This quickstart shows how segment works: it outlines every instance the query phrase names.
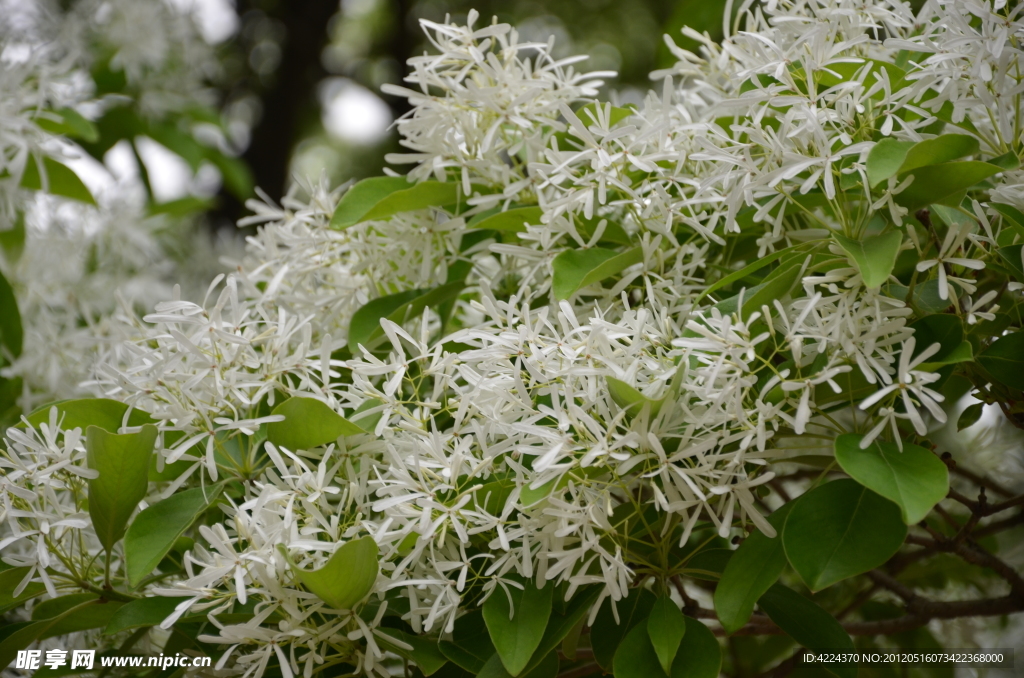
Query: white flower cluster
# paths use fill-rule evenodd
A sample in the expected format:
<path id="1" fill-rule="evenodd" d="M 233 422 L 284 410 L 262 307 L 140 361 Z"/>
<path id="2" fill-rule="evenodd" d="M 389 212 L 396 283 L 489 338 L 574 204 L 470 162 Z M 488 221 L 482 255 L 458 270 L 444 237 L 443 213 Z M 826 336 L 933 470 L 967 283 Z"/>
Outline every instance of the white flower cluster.
<path id="1" fill-rule="evenodd" d="M 281 205 L 251 203 L 261 228 L 235 272 L 214 282 L 202 305 L 173 298 L 144 319 L 143 336 L 112 351 L 96 372 L 106 395 L 152 414 L 161 430 L 160 465 L 178 474 L 151 489 L 154 497 L 213 481 L 235 483 L 224 523 L 199 529 L 202 540 L 184 557 L 184 572 L 147 590 L 184 599 L 165 627 L 186 613 L 206 612 L 219 631 L 200 640 L 226 647 L 217 669 L 256 677 L 275 661 L 283 675 L 309 674 L 324 662 L 347 662 L 366 674 L 388 675 L 382 620 L 396 615 L 417 633 L 449 634 L 459 614 L 517 575 L 553 583 L 567 600 L 581 586 L 599 584 L 604 598 L 621 599 L 657 545 L 674 557 L 694 538 L 730 537 L 749 524 L 774 536 L 765 501 L 774 461 L 849 431 L 899 442 L 945 420 L 938 342 L 922 338 L 911 322 L 930 302 L 973 324 L 994 318 L 996 294 L 975 295 L 994 248 L 1015 242 L 1006 224 L 978 200 L 915 216 L 906 205 L 914 175 L 871 180 L 869 153 L 887 138 L 906 144 L 934 138 L 944 122 L 978 140 L 982 156 L 1003 156 L 1019 143 L 1020 98 L 1004 80 L 1016 72 L 1024 26 L 1001 2 L 930 2 L 918 15 L 896 0 L 777 0 L 741 8 L 736 29 L 720 46 L 703 37 L 701 56 L 672 46 L 679 60 L 639 108 L 594 104 L 602 74 L 577 74 L 545 44 L 520 44 L 512 27 L 424 24 L 438 53 L 411 60 L 410 113 L 398 122 L 413 180 L 457 183 L 466 199 L 332 229 L 331 216 L 347 194 L 321 183 L 298 186 Z M 334 612 L 298 582 L 280 549 L 308 570 L 320 566 L 345 543 L 369 534 L 380 548 L 380 572 L 368 604 Z M 316 398 L 366 431 L 314 449 L 289 449 L 265 441 L 277 403 L 296 395 Z M 6 517 L 26 526 L 3 545 L 19 564 L 60 569 L 39 545 L 40 518 L 16 477 L 3 484 Z M 884 242 L 883 231 L 900 233 L 881 281 L 847 241 Z M 500 210 L 537 207 L 513 229 L 475 229 Z M 1021 208 L 1009 169 L 992 177 L 992 196 Z M 896 273 L 901 251 L 917 255 L 905 288 Z M 217 615 L 248 604 L 251 620 L 222 624 Z M 367 330 L 361 310 L 390 303 Z M 31 448 L 40 460 L 57 454 L 54 440 Z"/>

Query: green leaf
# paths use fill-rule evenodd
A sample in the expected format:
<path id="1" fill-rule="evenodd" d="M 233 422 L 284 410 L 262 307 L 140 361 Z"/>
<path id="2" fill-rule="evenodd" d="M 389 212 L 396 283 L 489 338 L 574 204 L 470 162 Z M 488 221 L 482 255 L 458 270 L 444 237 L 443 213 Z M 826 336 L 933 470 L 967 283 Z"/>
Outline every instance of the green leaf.
<path id="1" fill-rule="evenodd" d="M 616 404 L 625 410 L 630 417 L 637 416 L 645 406 L 649 406 L 651 417 L 657 417 L 666 398 L 655 400 L 648 398 L 632 386 L 620 380 L 610 377 L 606 377 L 609 393 Z"/>
<path id="2" fill-rule="evenodd" d="M 379 573 L 378 556 L 378 546 L 371 536 L 365 536 L 346 543 L 335 552 L 324 566 L 314 571 L 303 570 L 294 563 L 283 545 L 279 546 L 299 582 L 308 590 L 325 602 L 331 608 L 341 610 L 351 609 L 364 598 L 372 589 Z"/>
<path id="3" fill-rule="evenodd" d="M 742 542 L 729 559 L 714 594 L 714 606 L 722 626 L 730 634 L 746 624 L 752 613 L 756 602 L 766 590 L 775 583 L 785 567 L 787 560 L 781 537 L 770 538 L 760 531 L 754 531 Z M 795 502 L 788 502 L 768 517 L 768 521 L 780 535 L 786 519 Z"/>
<path id="4" fill-rule="evenodd" d="M 984 412 L 985 402 L 977 402 L 967 407 L 960 415 L 957 422 L 957 430 L 958 432 L 970 427 L 979 421 Z"/>
<path id="5" fill-rule="evenodd" d="M 936 202 L 941 202 L 946 198 L 971 187 L 994 174 L 1003 171 L 999 166 L 979 161 L 962 161 L 960 162 L 950 162 L 917 168 L 911 172 L 915 178 L 909 187 L 894 197 L 896 203 L 912 211 Z"/>
<path id="6" fill-rule="evenodd" d="M 673 663 L 670 678 L 717 678 L 720 674 L 722 659 L 721 650 L 718 641 L 711 630 L 698 620 L 686 617 L 686 631 L 679 648 L 676 658 Z"/>
<path id="7" fill-rule="evenodd" d="M 999 248 L 997 251 L 999 255 L 1010 269 L 1018 281 L 1024 281 L 1024 261 L 1022 261 L 1022 250 L 1024 250 L 1024 245 L 1018 244 Z"/>
<path id="8" fill-rule="evenodd" d="M 44 157 L 42 164 L 47 177 L 46 190 L 49 194 L 68 198 L 92 205 L 97 205 L 90 191 L 76 174 L 67 166 L 48 157 Z M 26 165 L 22 176 L 21 187 L 30 190 L 44 190 L 37 162 L 30 158 Z"/>
<path id="9" fill-rule="evenodd" d="M 129 585 L 135 587 L 156 568 L 182 535 L 206 509 L 210 502 L 219 494 L 220 485 L 212 488 L 194 488 L 178 492 L 146 508 L 137 515 L 125 533 L 124 543 L 125 569 Z"/>
<path id="10" fill-rule="evenodd" d="M 97 605 L 95 597 L 63 611 L 58 617 L 25 623 L 0 641 L 0 666 L 8 666 L 15 661 L 18 651 L 26 648 L 33 643 L 42 638 L 53 637 L 51 630 L 58 626 L 63 620 L 83 614 L 83 619 L 88 620 L 93 619 L 93 610 L 88 609 Z M 119 603 L 108 602 L 111 614 L 119 607 Z"/>
<path id="11" fill-rule="evenodd" d="M 1024 332 L 1016 332 L 1001 337 L 980 353 L 977 360 L 992 377 L 995 381 L 1015 389 L 1024 390 Z"/>
<path id="12" fill-rule="evenodd" d="M 843 249 L 850 255 L 861 274 L 865 286 L 869 288 L 877 288 L 887 281 L 893 270 L 902 242 L 902 233 L 894 229 L 878 235 L 867 237 L 860 241 L 853 240 L 834 232 L 833 236 Z"/>
<path id="13" fill-rule="evenodd" d="M 722 278 L 704 289 L 693 304 L 696 308 L 701 300 L 719 290 L 742 280 L 768 265 L 783 257 L 796 253 L 797 249 L 807 247 L 804 243 L 800 243 L 772 253 L 758 259 L 745 267 Z"/>
<path id="14" fill-rule="evenodd" d="M 616 126 L 620 122 L 631 116 L 636 114 L 636 110 L 632 108 L 614 106 L 609 103 L 597 103 L 595 102 L 584 105 L 574 112 L 587 127 L 598 124 L 598 121 L 607 114 L 607 119 L 609 123 L 609 129 Z"/>
<path id="15" fill-rule="evenodd" d="M 900 507 L 904 522 L 910 525 L 920 522 L 938 502 L 945 498 L 949 488 L 948 468 L 938 457 L 925 448 L 904 442 L 902 452 L 896 444 L 877 440 L 865 449 L 861 449 L 860 443 L 864 436 L 856 434 L 843 434 L 835 439 L 835 456 L 841 467 L 856 481 L 878 494 L 894 502 Z"/>
<path id="16" fill-rule="evenodd" d="M 591 641 L 595 659 L 606 672 L 613 671 L 613 660 L 618 646 L 628 632 L 648 617 L 656 601 L 654 594 L 645 589 L 631 589 L 627 597 L 617 602 L 618 623 L 613 613 L 610 599 L 605 600 L 591 628 Z"/>
<path id="17" fill-rule="evenodd" d="M 686 630 L 686 619 L 675 603 L 669 597 L 663 596 L 657 600 L 646 623 L 647 633 L 661 667 L 666 674 L 671 671 L 672 665 Z"/>
<path id="18" fill-rule="evenodd" d="M 27 567 L 18 567 L 0 571 L 0 615 L 13 608 L 47 591 L 43 583 L 29 583 L 16 597 L 13 592 L 31 570 Z"/>
<path id="19" fill-rule="evenodd" d="M 434 308 L 458 296 L 466 285 L 463 281 L 455 281 L 436 288 L 412 290 L 385 296 L 372 300 L 357 310 L 350 321 L 348 343 L 349 349 L 354 355 L 358 355 L 360 344 L 369 349 L 375 348 L 375 340 L 385 335 L 381 325 L 381 319 L 386 318 L 402 326 L 407 319 L 420 315 L 428 307 Z"/>
<path id="20" fill-rule="evenodd" d="M 493 230 L 504 232 L 524 232 L 526 224 L 534 225 L 539 223 L 544 210 L 537 206 L 515 208 L 487 215 L 479 215 L 470 220 L 467 225 L 467 229 Z"/>
<path id="21" fill-rule="evenodd" d="M 1011 205 L 1002 203 L 988 203 L 987 206 L 993 209 L 1003 216 L 1005 222 L 1020 235 L 1024 238 L 1024 213 Z"/>
<path id="22" fill-rule="evenodd" d="M 87 463 L 89 468 L 98 471 L 98 478 L 88 480 L 88 497 L 89 511 L 97 537 L 108 553 L 123 535 L 129 518 L 148 490 L 148 472 L 157 432 L 156 426 L 146 425 L 137 433 L 119 435 L 111 433 L 97 426 L 91 425 L 86 430 Z"/>
<path id="23" fill-rule="evenodd" d="M 945 163 L 979 153 L 979 143 L 976 137 L 968 135 L 956 134 L 945 134 L 931 139 L 926 139 L 916 143 L 907 152 L 906 157 L 899 169 L 900 174 L 906 173 L 922 167 Z"/>
<path id="24" fill-rule="evenodd" d="M 931 279 L 916 285 L 910 300 L 919 312 L 927 314 L 939 313 L 950 307 L 952 303 L 949 299 L 943 300 L 940 296 L 939 279 Z M 890 283 L 884 287 L 885 293 L 891 297 L 906 301 L 909 288 L 895 283 Z"/>
<path id="25" fill-rule="evenodd" d="M 476 609 L 460 617 L 456 620 L 451 642 L 443 641 L 439 644 L 439 649 L 449 660 L 476 675 L 496 652 L 490 637 L 480 609 Z"/>
<path id="26" fill-rule="evenodd" d="M 110 433 L 117 433 L 121 426 L 128 408 L 126 404 L 115 400 L 98 398 L 80 399 L 59 401 L 43 405 L 34 410 L 26 417 L 30 425 L 37 426 L 48 422 L 51 408 L 56 407 L 58 411 L 58 420 L 64 430 L 79 428 L 84 430 L 92 424 Z M 148 413 L 134 408 L 128 416 L 127 427 L 135 427 L 156 422 Z"/>
<path id="27" fill-rule="evenodd" d="M 738 294 L 714 305 L 723 314 L 739 313 L 741 318 L 746 318 L 751 314 L 761 310 L 762 306 L 767 305 L 771 306 L 773 299 L 780 299 L 788 294 L 796 284 L 803 270 L 803 263 L 806 257 L 801 255 L 797 255 L 786 259 L 775 269 L 765 277 L 764 282 L 743 290 Z M 743 299 L 743 308 L 739 309 L 739 302 L 741 294 Z"/>
<path id="28" fill-rule="evenodd" d="M 535 667 L 520 674 L 518 678 L 554 678 L 558 675 L 559 663 L 557 655 L 553 652 L 545 655 Z M 476 678 L 515 678 L 506 669 L 502 662 L 500 655 L 496 653 L 488 659 Z"/>
<path id="29" fill-rule="evenodd" d="M 530 581 L 525 581 L 523 589 L 507 586 L 508 595 L 499 585 L 483 604 L 483 617 L 493 643 L 505 669 L 514 676 L 523 671 L 541 642 L 551 614 L 554 585 L 549 585 L 539 589 Z"/>
<path id="30" fill-rule="evenodd" d="M 798 643 L 811 650 L 854 650 L 853 642 L 837 620 L 815 603 L 794 591 L 779 584 L 775 584 L 765 593 L 758 602 L 760 608 L 784 631 Z M 835 663 L 822 665 L 839 678 L 856 678 L 858 669 L 855 663 Z"/>
<path id="31" fill-rule="evenodd" d="M 914 142 L 910 141 L 901 141 L 888 137 L 876 143 L 869 152 L 866 163 L 866 171 L 870 186 L 874 187 L 883 181 L 897 174 Z"/>
<path id="32" fill-rule="evenodd" d="M 455 203 L 459 197 L 459 184 L 454 182 L 425 181 L 414 185 L 404 177 L 381 176 L 361 180 L 344 193 L 331 219 L 330 228 L 343 229 L 364 221 L 381 220 L 402 212 L 449 205 Z"/>
<path id="33" fill-rule="evenodd" d="M 49 113 L 59 118 L 57 121 L 49 117 L 40 116 L 35 119 L 36 124 L 41 128 L 49 132 L 83 140 L 90 143 L 96 142 L 99 138 L 99 133 L 95 125 L 72 108 L 64 107 Z"/>
<path id="34" fill-rule="evenodd" d="M 914 357 L 937 342 L 940 346 L 939 352 L 929 358 L 929 362 L 942 362 L 956 351 L 964 341 L 964 331 L 963 324 L 959 317 L 951 314 L 932 314 L 914 321 L 910 326 L 914 331 L 916 342 Z"/>
<path id="35" fill-rule="evenodd" d="M 448 661 L 439 648 L 436 640 L 421 637 L 388 627 L 376 629 L 375 634 L 376 640 L 385 648 L 415 663 L 425 676 L 429 676 L 441 669 Z M 399 643 L 403 643 L 412 649 L 407 649 Z"/>
<path id="36" fill-rule="evenodd" d="M 613 662 L 613 672 L 614 678 L 666 678 L 666 673 L 662 668 L 647 632 L 646 623 L 640 623 L 627 632 L 615 651 Z"/>
<path id="37" fill-rule="evenodd" d="M 563 641 L 579 624 L 583 623 L 600 594 L 602 587 L 598 585 L 590 585 L 579 589 L 566 606 L 564 613 L 552 612 L 545 629 L 543 638 L 525 670 L 530 671 L 536 666 L 547 656 L 556 650 Z"/>
<path id="38" fill-rule="evenodd" d="M 596 247 L 582 250 L 567 250 L 556 256 L 552 263 L 553 273 L 552 289 L 556 299 L 560 300 L 567 299 L 579 290 L 617 274 L 629 267 L 643 261 L 642 247 L 636 247 L 621 253 L 611 250 Z"/>
<path id="39" fill-rule="evenodd" d="M 17 358 L 21 354 L 23 346 L 23 327 L 20 312 L 14 292 L 6 278 L 0 272 L 0 341 L 13 358 Z"/>
<path id="40" fill-rule="evenodd" d="M 293 397 L 284 401 L 274 408 L 272 414 L 285 416 L 285 421 L 269 423 L 267 427 L 267 440 L 275 445 L 292 451 L 312 449 L 336 442 L 339 437 L 367 433 L 363 429 L 335 412 L 330 406 L 315 398 L 301 397 Z"/>
<path id="41" fill-rule="evenodd" d="M 685 632 L 669 672 L 664 671 L 645 628 L 645 624 L 638 624 L 626 634 L 615 653 L 613 664 L 614 678 L 717 678 L 721 667 L 721 652 L 718 642 L 711 631 L 702 622 L 686 617 L 685 622 Z"/>
<path id="42" fill-rule="evenodd" d="M 180 598 L 148 597 L 129 602 L 118 609 L 112 617 L 102 633 L 106 635 L 112 635 L 126 630 L 159 625 L 175 611 L 177 605 L 182 603 L 185 599 Z"/>
<path id="43" fill-rule="evenodd" d="M 817 591 L 849 577 L 868 571 L 886 562 L 901 546 L 908 530 L 901 517 L 899 507 L 850 479 L 839 479 L 820 486 L 808 492 L 796 501 L 785 522 L 782 540 L 788 560 L 811 590 Z"/>

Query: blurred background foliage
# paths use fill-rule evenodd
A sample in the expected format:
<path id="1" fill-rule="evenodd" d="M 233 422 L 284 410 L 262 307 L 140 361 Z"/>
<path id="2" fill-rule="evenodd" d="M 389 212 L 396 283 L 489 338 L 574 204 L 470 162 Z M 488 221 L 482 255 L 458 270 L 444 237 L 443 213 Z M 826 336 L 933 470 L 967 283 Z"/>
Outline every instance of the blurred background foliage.
<path id="1" fill-rule="evenodd" d="M 623 102 L 639 100 L 647 90 L 650 72 L 673 63 L 662 36 L 670 33 L 679 45 L 688 46 L 678 30 L 685 24 L 720 38 L 724 0 L 634 0 L 628 3 L 601 0 L 344 0 L 236 0 L 195 0 L 187 9 L 192 11 L 208 41 L 216 45 L 219 67 L 210 77 L 211 98 L 223 116 L 227 139 L 246 167 L 217 164 L 224 177 L 242 177 L 224 181 L 211 211 L 212 223 L 223 228 L 243 215 L 248 171 L 252 182 L 276 201 L 296 174 L 316 178 L 325 171 L 332 183 L 379 174 L 386 154 L 399 148 L 391 123 L 406 111 L 406 101 L 380 94 L 380 85 L 402 81 L 406 60 L 429 49 L 419 20 L 444 21 L 446 16 L 462 22 L 472 8 L 481 14 L 480 23 L 488 23 L 491 17 L 516 25 L 525 39 L 544 41 L 554 35 L 558 55 L 589 54 L 581 69 L 617 71 L 618 77 L 609 81 L 609 95 Z"/>

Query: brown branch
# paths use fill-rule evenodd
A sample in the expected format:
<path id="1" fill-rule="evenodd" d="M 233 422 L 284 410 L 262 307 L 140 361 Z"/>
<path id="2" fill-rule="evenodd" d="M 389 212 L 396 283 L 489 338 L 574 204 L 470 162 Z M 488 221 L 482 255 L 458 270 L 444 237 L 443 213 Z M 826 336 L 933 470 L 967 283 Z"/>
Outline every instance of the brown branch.
<path id="1" fill-rule="evenodd" d="M 975 483 L 976 484 L 1004 497 L 1010 498 L 1015 494 L 995 481 L 980 475 L 954 464 L 949 468 L 952 472 Z"/>
<path id="2" fill-rule="evenodd" d="M 991 535 L 1016 526 L 1024 522 L 1024 512 L 987 524 L 975 530 L 974 535 L 977 538 Z"/>
<path id="3" fill-rule="evenodd" d="M 558 674 L 558 678 L 582 678 L 602 672 L 601 667 L 596 663 L 591 663 L 565 671 Z"/>

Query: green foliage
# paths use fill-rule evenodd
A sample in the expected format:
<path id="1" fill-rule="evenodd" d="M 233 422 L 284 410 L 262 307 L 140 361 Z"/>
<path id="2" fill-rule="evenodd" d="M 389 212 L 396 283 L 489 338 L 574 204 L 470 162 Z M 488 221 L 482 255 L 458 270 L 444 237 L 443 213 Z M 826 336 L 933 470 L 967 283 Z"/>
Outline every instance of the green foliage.
<path id="1" fill-rule="evenodd" d="M 148 507 L 138 514 L 127 529 L 124 540 L 125 570 L 128 584 L 135 587 L 156 568 L 181 536 L 207 508 L 220 491 L 219 487 L 207 488 L 193 488 L 173 494 L 167 498 Z"/>
<path id="2" fill-rule="evenodd" d="M 621 253 L 603 248 L 594 248 L 562 251 L 552 262 L 553 272 L 552 288 L 555 298 L 559 300 L 567 299 L 580 290 L 588 286 L 602 281 L 643 260 L 642 248 L 636 247 Z"/>
<path id="3" fill-rule="evenodd" d="M 349 327 L 348 348 L 354 354 L 358 354 L 361 346 L 370 349 L 374 349 L 384 334 L 381 324 L 383 318 L 401 325 L 408 319 L 420 315 L 426 308 L 436 308 L 457 297 L 464 287 L 463 281 L 455 281 L 435 288 L 426 290 L 422 289 L 406 291 L 380 297 L 365 304 L 354 313 Z"/>
<path id="4" fill-rule="evenodd" d="M 158 625 L 174 612 L 176 606 L 182 603 L 183 599 L 178 598 L 148 597 L 134 600 L 118 608 L 103 631 L 104 635 L 112 635 L 124 631 L 138 628 Z"/>
<path id="5" fill-rule="evenodd" d="M 459 185 L 453 182 L 427 181 L 412 185 L 405 177 L 384 177 L 368 178 L 357 183 L 345 193 L 334 212 L 330 226 L 336 229 L 343 229 L 365 221 L 385 219 L 398 213 L 417 210 L 437 206 L 445 206 L 455 204 L 459 199 L 460 190 Z"/>
<path id="6" fill-rule="evenodd" d="M 854 651 L 854 646 L 849 636 L 835 618 L 815 603 L 794 591 L 779 584 L 774 584 L 758 601 L 759 607 L 781 628 L 791 637 L 803 646 L 813 650 L 841 650 Z M 857 678 L 857 664 L 839 662 L 824 667 L 839 678 Z"/>
<path id="7" fill-rule="evenodd" d="M 850 255 L 859 271 L 866 287 L 877 288 L 887 281 L 893 270 L 902 241 L 902 234 L 897 230 L 891 230 L 879 235 L 866 237 L 859 241 L 850 239 L 837 233 L 832 235 L 844 250 Z"/>
<path id="8" fill-rule="evenodd" d="M 157 431 L 153 425 L 145 425 L 138 433 L 114 434 L 94 425 L 87 428 L 86 448 L 89 468 L 98 472 L 98 477 L 88 481 L 89 513 L 98 537 L 108 554 L 125 533 L 125 529 L 129 518 L 145 495 L 148 488 L 148 473 Z"/>
<path id="9" fill-rule="evenodd" d="M 31 158 L 27 163 L 22 176 L 21 187 L 30 190 L 41 190 L 56 196 L 64 197 L 92 205 L 96 204 L 95 200 L 90 191 L 76 174 L 67 166 L 48 157 L 44 157 L 41 161 L 45 178 L 40 175 L 40 168 L 36 161 Z"/>
<path id="10" fill-rule="evenodd" d="M 747 537 L 729 559 L 714 594 L 714 606 L 719 619 L 727 632 L 732 633 L 747 623 L 759 598 L 775 583 L 787 564 L 786 555 L 780 535 L 772 538 L 756 530 Z M 777 533 L 781 533 L 787 517 L 794 504 L 786 504 L 771 515 L 768 520 Z"/>
<path id="11" fill-rule="evenodd" d="M 851 480 L 839 479 L 822 485 L 801 496 L 789 513 L 782 532 L 782 542 L 789 562 L 812 591 L 818 591 L 844 579 L 870 570 L 886 562 L 904 542 L 907 529 L 895 504 Z"/>
<path id="12" fill-rule="evenodd" d="M 6 278 L 0 273 L 0 346 L 13 357 L 19 357 L 22 351 L 23 335 L 24 334 L 21 317 L 17 301 L 10 285 Z"/>
<path id="13" fill-rule="evenodd" d="M 994 380 L 1002 384 L 1018 390 L 1024 390 L 1024 332 L 1017 332 L 1000 337 L 978 355 L 977 362 L 981 364 Z"/>
<path id="14" fill-rule="evenodd" d="M 522 589 L 511 584 L 496 589 L 483 605 L 483 616 L 492 642 L 503 666 L 514 677 L 527 668 L 531 659 L 543 640 L 552 609 L 553 584 L 538 589 L 532 581 L 521 582 Z"/>
<path id="15" fill-rule="evenodd" d="M 331 608 L 341 610 L 351 609 L 367 595 L 373 586 L 379 572 L 377 544 L 371 537 L 367 536 L 347 542 L 332 554 L 324 566 L 314 571 L 308 571 L 299 567 L 292 561 L 285 548 L 281 545 L 280 550 L 288 561 L 296 578 L 303 586 L 322 600 Z"/>
<path id="16" fill-rule="evenodd" d="M 948 471 L 945 464 L 929 450 L 906 442 L 901 451 L 895 443 L 875 441 L 865 449 L 861 449 L 862 436 L 854 434 L 845 434 L 836 438 L 835 445 L 836 460 L 850 476 L 865 487 L 899 505 L 905 524 L 914 525 L 921 521 L 939 501 L 946 497 L 949 487 Z"/>
<path id="17" fill-rule="evenodd" d="M 272 443 L 292 451 L 301 450 L 308 450 L 335 442 L 341 437 L 366 433 L 362 428 L 339 415 L 327 404 L 313 398 L 295 397 L 286 400 L 274 408 L 272 414 L 285 416 L 284 420 L 267 424 L 267 439 Z"/>
<path id="18" fill-rule="evenodd" d="M 647 621 L 647 632 L 661 668 L 667 675 L 670 671 L 686 631 L 686 619 L 674 602 L 668 597 L 663 596 L 657 600 Z"/>
<path id="19" fill-rule="evenodd" d="M 592 626 L 590 635 L 595 659 L 606 672 L 613 672 L 613 661 L 617 648 L 628 632 L 648 618 L 657 599 L 651 592 L 645 589 L 632 589 L 627 597 L 615 604 L 619 615 L 613 613 L 611 600 L 606 600 L 599 611 Z M 646 624 L 640 628 L 642 634 L 646 639 Z"/>

